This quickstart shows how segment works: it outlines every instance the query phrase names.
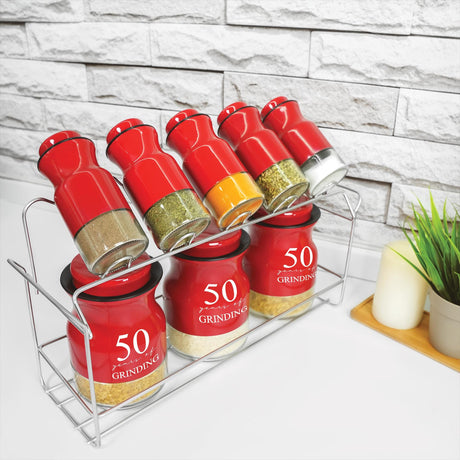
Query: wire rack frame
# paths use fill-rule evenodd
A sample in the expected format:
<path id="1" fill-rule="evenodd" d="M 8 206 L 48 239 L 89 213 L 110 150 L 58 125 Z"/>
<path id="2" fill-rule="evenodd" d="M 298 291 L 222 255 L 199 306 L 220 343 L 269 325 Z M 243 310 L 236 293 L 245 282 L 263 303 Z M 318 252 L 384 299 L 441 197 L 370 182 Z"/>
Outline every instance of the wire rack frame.
<path id="1" fill-rule="evenodd" d="M 202 357 L 194 360 L 180 359 L 172 351 L 168 350 L 167 358 L 169 371 L 164 379 L 115 406 L 105 407 L 98 405 L 96 401 L 90 346 L 92 333 L 79 304 L 79 296 L 87 290 L 188 249 L 283 213 L 284 211 L 278 211 L 266 216 L 248 221 L 236 227 L 213 236 L 193 241 L 185 247 L 175 249 L 146 261 L 111 274 L 77 289 L 72 296 L 72 304 L 76 316 L 44 288 L 37 280 L 36 267 L 29 228 L 28 212 L 36 203 L 44 202 L 54 206 L 54 202 L 45 198 L 37 198 L 29 202 L 23 209 L 22 217 L 32 275 L 17 261 L 8 258 L 8 263 L 24 278 L 25 290 L 33 337 L 40 383 L 45 392 L 82 435 L 89 444 L 97 447 L 101 446 L 102 438 L 205 373 L 229 359 L 235 354 L 241 352 L 325 303 L 337 305 L 342 302 L 347 279 L 357 214 L 362 199 L 357 191 L 341 185 L 337 185 L 327 193 L 305 202 L 293 205 L 290 209 L 300 208 L 314 202 L 324 211 L 349 222 L 348 241 L 343 270 L 339 273 L 319 264 L 317 278 L 323 276 L 330 280 L 310 297 L 270 319 L 262 319 L 251 316 L 252 323 L 248 331 Z M 68 350 L 68 340 L 65 334 L 40 343 L 38 338 L 36 317 L 37 313 L 33 297 L 42 295 L 50 304 L 54 306 L 66 321 L 71 323 L 84 336 L 85 350 L 91 399 L 87 400 L 80 395 L 73 376 L 68 376 L 63 368 L 54 357 L 56 348 Z M 346 211 L 342 213 L 331 209 L 327 202 L 337 196 L 344 198 Z M 242 339 L 246 342 L 237 352 L 219 359 L 215 356 Z M 289 313 L 314 299 L 313 306 L 300 316 L 288 319 Z M 334 288 L 340 288 L 339 295 L 334 301 L 324 296 Z M 132 402 L 155 391 L 160 390 L 137 405 Z M 171 360 L 176 362 L 172 370 L 169 365 Z M 31 286 L 36 289 L 33 296 Z"/>

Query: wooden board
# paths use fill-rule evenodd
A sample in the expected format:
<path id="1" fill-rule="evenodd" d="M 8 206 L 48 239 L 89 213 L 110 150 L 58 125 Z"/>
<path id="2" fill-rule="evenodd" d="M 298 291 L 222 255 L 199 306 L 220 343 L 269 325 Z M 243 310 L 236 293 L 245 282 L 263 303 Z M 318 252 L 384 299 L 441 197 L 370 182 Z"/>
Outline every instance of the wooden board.
<path id="1" fill-rule="evenodd" d="M 445 365 L 459 372 L 460 372 L 460 359 L 451 358 L 439 352 L 430 344 L 428 328 L 429 320 L 429 313 L 424 312 L 422 320 L 418 327 L 407 330 L 400 330 L 391 328 L 383 325 L 374 318 L 371 311 L 372 307 L 373 296 L 370 296 L 350 312 L 351 317 L 355 320 L 405 345 Z"/>

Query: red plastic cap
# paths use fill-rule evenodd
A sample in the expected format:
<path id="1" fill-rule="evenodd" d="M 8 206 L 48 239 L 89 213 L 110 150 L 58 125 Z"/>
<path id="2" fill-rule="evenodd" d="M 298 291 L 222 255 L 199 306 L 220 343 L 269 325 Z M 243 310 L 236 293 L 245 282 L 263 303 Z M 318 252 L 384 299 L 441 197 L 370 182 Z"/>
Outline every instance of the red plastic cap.
<path id="1" fill-rule="evenodd" d="M 127 130 L 136 126 L 142 125 L 144 124 L 141 119 L 135 118 L 131 118 L 122 121 L 113 127 L 109 132 L 106 138 L 108 144 L 117 136 L 123 132 Z"/>
<path id="2" fill-rule="evenodd" d="M 39 149 L 39 155 L 42 156 L 45 152 L 58 143 L 70 138 L 81 137 L 80 133 L 73 131 L 69 130 L 67 131 L 61 131 L 54 134 L 47 138 L 41 145 Z"/>
<path id="3" fill-rule="evenodd" d="M 219 125 L 231 114 L 244 107 L 247 107 L 247 104 L 241 101 L 240 101 L 229 105 L 222 110 L 218 116 L 217 121 Z"/>
<path id="4" fill-rule="evenodd" d="M 95 287 L 84 292 L 91 295 L 102 297 L 110 297 L 128 294 L 141 288 L 149 282 L 151 266 L 147 266 L 123 276 L 112 280 Z M 89 272 L 81 256 L 77 255 L 71 262 L 70 270 L 74 286 L 78 288 L 100 279 L 98 276 Z M 144 262 L 150 258 L 145 252 L 136 260 L 135 264 Z"/>
<path id="5" fill-rule="evenodd" d="M 238 249 L 240 245 L 241 236 L 242 232 L 239 230 L 234 232 L 226 234 L 220 237 L 206 243 L 197 246 L 184 252 L 187 256 L 203 258 L 211 258 L 220 257 L 229 254 Z M 213 221 L 202 234 L 201 232 L 200 238 L 207 238 L 221 232 Z"/>
<path id="6" fill-rule="evenodd" d="M 277 107 L 279 105 L 289 100 L 284 96 L 280 96 L 278 97 L 273 99 L 264 106 L 261 112 L 262 121 L 267 115 L 268 115 L 270 111 Z"/>
<path id="7" fill-rule="evenodd" d="M 196 115 L 200 113 L 194 109 L 186 109 L 174 115 L 168 122 L 166 126 L 166 131 L 168 135 L 176 125 L 193 115 Z"/>

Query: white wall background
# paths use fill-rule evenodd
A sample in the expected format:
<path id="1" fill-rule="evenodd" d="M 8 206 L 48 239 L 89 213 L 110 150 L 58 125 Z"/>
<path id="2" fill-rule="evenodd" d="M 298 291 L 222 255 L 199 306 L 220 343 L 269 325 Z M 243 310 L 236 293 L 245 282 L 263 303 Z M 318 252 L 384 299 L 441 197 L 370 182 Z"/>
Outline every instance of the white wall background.
<path id="1" fill-rule="evenodd" d="M 357 244 L 380 245 L 399 235 L 398 226 L 410 212 L 410 204 L 418 195 L 425 203 L 430 188 L 439 204 L 446 198 L 460 209 L 460 2 L 456 0 L 156 0 L 122 0 L 114 2 L 99 0 L 0 0 L 0 176 L 24 181 L 48 183 L 37 171 L 38 146 L 47 137 L 58 130 L 73 129 L 96 141 L 100 163 L 116 171 L 104 158 L 106 132 L 117 122 L 133 116 L 155 126 L 164 141 L 164 125 L 175 112 L 190 107 L 209 114 L 214 119 L 224 106 L 239 99 L 260 108 L 272 98 L 281 94 L 298 100 L 305 115 L 316 122 L 350 168 L 346 184 L 356 188 L 364 197 L 357 232 Z M 322 218 L 321 230 L 341 237 L 345 231 Z"/>

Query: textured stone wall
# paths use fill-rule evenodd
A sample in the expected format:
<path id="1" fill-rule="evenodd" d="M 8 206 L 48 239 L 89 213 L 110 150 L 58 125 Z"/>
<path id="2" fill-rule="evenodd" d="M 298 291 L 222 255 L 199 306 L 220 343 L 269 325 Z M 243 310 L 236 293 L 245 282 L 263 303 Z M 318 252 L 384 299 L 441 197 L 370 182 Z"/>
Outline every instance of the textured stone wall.
<path id="1" fill-rule="evenodd" d="M 109 128 L 124 118 L 137 117 L 155 126 L 164 142 L 166 121 L 177 111 L 192 107 L 209 114 L 214 118 L 226 104 L 241 99 L 260 108 L 270 99 L 281 94 L 298 100 L 305 115 L 318 124 L 350 169 L 345 184 L 359 191 L 363 199 L 357 229 L 357 243 L 380 245 L 401 234 L 398 228 L 411 213 L 411 204 L 417 196 L 426 204 L 430 189 L 438 204 L 448 198 L 450 210 L 460 206 L 460 8 L 458 0 L 233 0 L 120 0 L 112 3 L 104 0 L 0 0 L 0 176 L 19 180 L 48 183 L 35 169 L 39 144 L 57 130 L 74 129 L 95 140 L 101 164 L 117 174 L 117 168 L 105 159 L 105 136 Z M 327 234 L 343 238 L 347 230 L 325 215 L 318 228 Z M 336 209 L 343 209 L 343 202 L 337 201 Z"/>

